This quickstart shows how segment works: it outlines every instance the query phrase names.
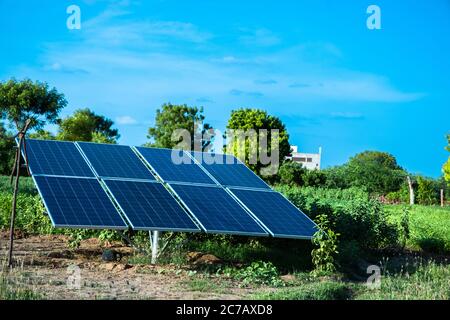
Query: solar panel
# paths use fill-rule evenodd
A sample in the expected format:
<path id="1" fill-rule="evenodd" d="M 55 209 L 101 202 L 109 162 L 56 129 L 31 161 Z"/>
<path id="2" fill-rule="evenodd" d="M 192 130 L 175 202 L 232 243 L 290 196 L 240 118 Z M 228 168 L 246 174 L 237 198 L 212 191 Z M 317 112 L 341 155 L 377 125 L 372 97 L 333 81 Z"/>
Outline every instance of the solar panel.
<path id="1" fill-rule="evenodd" d="M 246 187 L 253 188 L 270 189 L 270 187 L 260 178 L 255 174 L 245 165 L 232 155 L 228 155 L 209 153 L 193 152 L 195 159 L 221 184 L 225 186 Z"/>
<path id="2" fill-rule="evenodd" d="M 108 144 L 103 144 L 83 142 L 78 142 L 78 144 L 86 156 L 96 172 L 101 177 L 125 178 L 134 179 L 140 179 L 155 180 L 150 171 L 132 150 L 129 146 Z"/>
<path id="3" fill-rule="evenodd" d="M 126 229 L 127 226 L 116 209 L 97 179 L 36 176 L 34 178 L 39 192 L 43 200 L 53 225 L 57 227 L 90 228 L 119 229 Z"/>
<path id="4" fill-rule="evenodd" d="M 175 199 L 165 188 L 162 184 L 153 182 L 109 180 L 103 180 L 122 210 L 128 219 L 134 230 L 141 230 L 200 231 L 198 227 L 194 224 L 192 220 Z"/>
<path id="5" fill-rule="evenodd" d="M 232 192 L 271 232 L 274 237 L 301 238 L 311 238 L 317 230 L 316 225 L 302 212 L 279 193 L 278 192 L 235 189 L 231 189 Z"/>
<path id="6" fill-rule="evenodd" d="M 73 142 L 27 139 L 26 142 L 26 147 L 28 159 L 28 165 L 33 175 L 41 174 L 50 175 L 89 177 L 94 177 L 94 174 L 81 154 Z"/>
<path id="7" fill-rule="evenodd" d="M 215 182 L 203 171 L 201 167 L 196 164 L 186 153 L 181 150 L 176 150 L 152 148 L 136 147 L 143 157 L 165 182 L 185 182 L 190 183 L 215 184 Z"/>
<path id="8" fill-rule="evenodd" d="M 172 188 L 185 205 L 198 220 L 206 232 L 259 236 L 267 236 L 268 234 L 256 222 L 223 188 L 216 186 L 204 186 L 184 185 L 170 184 Z"/>

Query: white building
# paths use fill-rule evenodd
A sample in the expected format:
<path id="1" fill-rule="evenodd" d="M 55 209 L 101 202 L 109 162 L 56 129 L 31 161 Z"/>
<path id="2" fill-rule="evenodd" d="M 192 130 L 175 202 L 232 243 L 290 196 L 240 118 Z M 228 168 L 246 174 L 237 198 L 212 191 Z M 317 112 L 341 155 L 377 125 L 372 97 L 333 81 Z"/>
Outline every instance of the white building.
<path id="1" fill-rule="evenodd" d="M 309 170 L 313 170 L 315 169 L 320 170 L 321 164 L 321 157 L 322 149 L 323 148 L 319 147 L 319 152 L 317 153 L 306 153 L 298 152 L 298 147 L 296 146 L 291 146 L 292 151 L 290 156 L 286 159 L 290 159 L 295 162 L 302 164 L 302 166 L 308 169 Z"/>

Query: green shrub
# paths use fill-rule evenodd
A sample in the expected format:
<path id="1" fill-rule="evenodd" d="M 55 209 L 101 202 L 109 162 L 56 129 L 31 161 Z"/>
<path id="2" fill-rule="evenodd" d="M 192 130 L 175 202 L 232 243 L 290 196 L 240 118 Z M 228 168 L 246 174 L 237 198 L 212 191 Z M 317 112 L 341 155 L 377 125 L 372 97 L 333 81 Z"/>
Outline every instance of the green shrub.
<path id="1" fill-rule="evenodd" d="M 314 266 L 314 273 L 319 274 L 325 272 L 333 272 L 336 270 L 335 263 L 335 257 L 338 253 L 337 239 L 339 235 L 334 232 L 330 227 L 326 215 L 319 215 L 317 221 L 318 225 L 320 229 L 315 233 L 312 241 L 316 248 L 312 250 L 311 254 L 312 258 L 312 262 Z"/>
<path id="2" fill-rule="evenodd" d="M 418 204 L 425 205 L 433 205 L 438 203 L 439 199 L 439 192 L 436 187 L 435 182 L 431 179 L 424 178 L 419 176 L 418 178 L 417 176 L 417 185 L 418 183 L 417 192 L 417 200 Z"/>
<path id="3" fill-rule="evenodd" d="M 248 266 L 242 269 L 237 269 L 236 271 L 232 271 L 228 270 L 229 275 L 233 276 L 237 280 L 241 281 L 244 286 L 251 285 L 261 285 L 280 286 L 284 284 L 280 277 L 279 273 L 276 267 L 270 262 L 258 261 L 252 263 Z"/>
<path id="4" fill-rule="evenodd" d="M 280 167 L 278 171 L 278 179 L 281 184 L 290 185 L 296 185 L 300 186 L 303 185 L 303 177 L 307 171 L 307 169 L 302 167 L 302 165 L 296 162 L 290 161 L 285 161 Z"/>
<path id="5" fill-rule="evenodd" d="M 335 227 L 335 231 L 341 235 L 341 241 L 356 241 L 362 249 L 379 248 L 397 244 L 397 230 L 396 226 L 388 221 L 388 216 L 384 210 L 382 205 L 378 200 L 370 198 L 367 192 L 359 188 L 341 189 L 327 189 L 306 187 L 304 188 L 281 186 L 276 189 L 285 194 L 295 205 L 301 209 L 314 220 L 320 214 L 325 214 Z"/>

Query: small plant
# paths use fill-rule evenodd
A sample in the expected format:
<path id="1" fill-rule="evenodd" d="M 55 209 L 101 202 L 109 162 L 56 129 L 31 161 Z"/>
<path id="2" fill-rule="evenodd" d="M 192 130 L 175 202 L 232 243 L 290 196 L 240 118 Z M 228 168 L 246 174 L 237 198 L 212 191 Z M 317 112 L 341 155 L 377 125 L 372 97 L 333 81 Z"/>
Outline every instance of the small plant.
<path id="1" fill-rule="evenodd" d="M 257 261 L 252 263 L 244 269 L 238 270 L 234 276 L 237 279 L 241 281 L 244 286 L 251 285 L 268 285 L 278 287 L 276 286 L 281 286 L 285 283 L 279 278 L 279 273 L 276 267 L 270 262 Z"/>
<path id="2" fill-rule="evenodd" d="M 408 207 L 404 207 L 402 211 L 402 214 L 400 222 L 401 239 L 402 243 L 402 250 L 404 250 L 407 241 L 409 240 L 410 236 L 410 231 L 409 226 L 410 222 L 409 215 L 409 209 Z"/>
<path id="3" fill-rule="evenodd" d="M 315 269 L 314 268 L 313 274 L 317 275 L 323 273 L 328 273 L 336 271 L 335 262 L 335 257 L 338 253 L 337 246 L 337 239 L 339 234 L 334 232 L 329 226 L 329 222 L 326 215 L 318 215 L 317 218 L 319 229 L 314 235 L 312 242 L 317 248 L 313 249 L 311 253 L 312 257 L 312 261 Z"/>

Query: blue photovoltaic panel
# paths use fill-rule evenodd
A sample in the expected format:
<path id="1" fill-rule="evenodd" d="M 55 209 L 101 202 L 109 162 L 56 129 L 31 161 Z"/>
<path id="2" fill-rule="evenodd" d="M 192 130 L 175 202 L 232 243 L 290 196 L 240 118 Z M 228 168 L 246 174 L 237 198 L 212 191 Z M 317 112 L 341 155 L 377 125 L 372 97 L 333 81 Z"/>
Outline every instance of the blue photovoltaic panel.
<path id="1" fill-rule="evenodd" d="M 97 173 L 101 177 L 125 178 L 134 179 L 140 179 L 155 180 L 150 171 L 132 150 L 129 146 L 120 145 L 104 144 L 81 142 L 77 142 Z"/>
<path id="2" fill-rule="evenodd" d="M 193 152 L 195 159 L 221 184 L 225 186 L 246 187 L 253 188 L 270 189 L 269 186 L 246 166 L 231 155 L 227 155 L 210 153 Z"/>
<path id="3" fill-rule="evenodd" d="M 28 165 L 33 175 L 43 174 L 48 175 L 75 176 L 82 177 L 94 177 L 94 174 L 81 154 L 73 142 L 26 139 L 26 148 L 28 159 Z"/>
<path id="4" fill-rule="evenodd" d="M 133 228 L 137 230 L 185 231 L 201 231 L 196 226 L 188 215 L 161 183 L 112 180 L 103 180 L 122 210 L 128 219 Z"/>
<path id="5" fill-rule="evenodd" d="M 149 163 L 164 181 L 169 182 L 184 182 L 191 183 L 216 184 L 187 154 L 180 150 L 161 149 L 153 148 L 137 147 L 137 149 L 148 163 Z"/>
<path id="6" fill-rule="evenodd" d="M 235 234 L 259 236 L 266 236 L 268 235 L 255 221 L 223 188 L 214 186 L 204 186 L 182 185 L 171 184 L 172 188 L 191 212 L 198 220 L 204 228 L 206 232 Z"/>
<path id="7" fill-rule="evenodd" d="M 127 226 L 116 209 L 97 179 L 85 178 L 73 178 L 57 177 L 35 176 L 34 178 L 39 192 L 44 202 L 53 224 L 56 227 L 89 228 L 122 229 L 126 229 Z"/>
<path id="8" fill-rule="evenodd" d="M 251 190 L 231 189 L 232 192 L 272 233 L 274 237 L 305 238 L 311 238 L 318 229 L 316 225 L 307 216 L 280 194 L 276 192 L 257 191 Z"/>

